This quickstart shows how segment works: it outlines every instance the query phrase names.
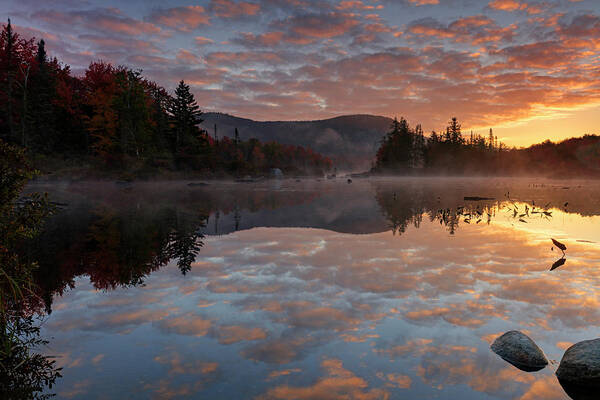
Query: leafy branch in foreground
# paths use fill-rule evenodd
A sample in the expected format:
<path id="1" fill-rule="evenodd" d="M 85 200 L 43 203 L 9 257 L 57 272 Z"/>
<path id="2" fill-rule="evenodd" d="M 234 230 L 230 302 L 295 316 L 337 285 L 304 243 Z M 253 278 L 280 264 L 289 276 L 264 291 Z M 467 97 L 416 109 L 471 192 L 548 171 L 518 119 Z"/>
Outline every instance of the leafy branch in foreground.
<path id="1" fill-rule="evenodd" d="M 25 249 L 26 242 L 38 235 L 47 217 L 55 210 L 48 200 L 47 196 L 35 195 L 19 200 L 20 195 L 26 183 L 35 174 L 26 161 L 23 151 L 6 144 L 0 140 L 0 398 L 17 399 L 25 398 L 44 399 L 52 396 L 43 392 L 45 386 L 51 387 L 60 376 L 60 370 L 52 359 L 36 352 L 42 346 L 48 343 L 39 336 L 40 330 L 35 320 L 36 311 L 41 303 L 41 299 L 36 295 L 32 273 L 37 267 L 37 263 L 29 258 Z"/>

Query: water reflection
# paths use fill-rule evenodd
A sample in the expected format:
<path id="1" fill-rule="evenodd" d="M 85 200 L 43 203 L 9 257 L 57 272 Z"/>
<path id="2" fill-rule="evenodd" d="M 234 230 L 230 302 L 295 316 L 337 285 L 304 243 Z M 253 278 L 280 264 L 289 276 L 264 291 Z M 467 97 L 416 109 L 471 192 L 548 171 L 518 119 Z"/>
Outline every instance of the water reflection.
<path id="1" fill-rule="evenodd" d="M 103 290 L 142 285 L 146 276 L 164 266 L 171 260 L 175 259 L 180 272 L 185 275 L 190 269 L 203 244 L 204 235 L 200 232 L 206 225 L 207 215 L 181 212 L 174 208 L 162 207 L 148 209 L 136 207 L 114 208 L 80 208 L 64 211 L 48 223 L 44 233 L 30 246 L 32 257 L 38 261 L 39 267 L 36 273 L 36 279 L 46 305 L 46 312 L 51 314 L 51 305 L 54 295 L 64 293 L 66 288 L 74 288 L 76 276 L 87 275 L 95 288 Z"/>
<path id="2" fill-rule="evenodd" d="M 41 279 L 48 293 L 55 293 L 52 313 L 44 332 L 55 337 L 54 350 L 60 352 L 65 375 L 58 389 L 61 397 L 84 398 L 127 396 L 288 399 L 335 398 L 468 398 L 567 399 L 551 368 L 530 375 L 499 360 L 489 349 L 490 342 L 506 330 L 519 329 L 533 336 L 551 361 L 560 359 L 566 345 L 592 337 L 600 324 L 597 290 L 600 276 L 594 267 L 600 259 L 600 249 L 596 243 L 599 207 L 594 208 L 590 187 L 570 191 L 529 186 L 528 182 L 455 180 L 429 183 L 355 180 L 351 186 L 343 182 L 283 182 L 277 191 L 262 185 L 213 185 L 197 188 L 174 184 L 162 192 L 144 186 L 99 197 L 99 204 L 70 195 L 68 208 L 37 249 L 46 263 Z M 182 249 L 190 249 L 191 238 L 204 245 L 184 275 L 168 258 L 185 259 L 191 253 L 168 251 L 177 230 L 183 232 Z M 551 236 L 569 245 L 569 263 L 549 274 L 548 268 L 555 260 Z M 513 216 L 515 205 L 521 210 L 541 203 L 552 216 Z M 498 199 L 473 202 L 463 200 L 471 194 Z M 551 206 L 569 201 L 568 210 Z"/>
<path id="3" fill-rule="evenodd" d="M 566 263 L 566 257 L 564 256 L 562 257 L 553 263 L 550 269 L 552 271 L 562 266 Z"/>

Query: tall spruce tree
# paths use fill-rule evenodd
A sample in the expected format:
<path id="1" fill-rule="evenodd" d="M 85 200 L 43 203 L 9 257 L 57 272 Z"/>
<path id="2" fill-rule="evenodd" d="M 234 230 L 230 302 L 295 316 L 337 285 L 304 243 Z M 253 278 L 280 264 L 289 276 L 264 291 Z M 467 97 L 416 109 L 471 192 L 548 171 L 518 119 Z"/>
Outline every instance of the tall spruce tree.
<path id="1" fill-rule="evenodd" d="M 190 87 L 182 79 L 175 91 L 175 96 L 172 101 L 169 109 L 171 116 L 171 121 L 173 136 L 173 150 L 176 154 L 180 151 L 182 146 L 188 145 L 192 142 L 194 138 L 198 139 L 201 133 L 197 125 L 203 121 L 201 118 L 202 113 L 193 95 L 190 91 Z"/>
<path id="2" fill-rule="evenodd" d="M 447 128 L 448 135 L 451 143 L 455 145 L 459 145 L 463 144 L 463 140 L 461 130 L 461 126 L 456 117 L 453 117 L 450 122 Z"/>
<path id="3" fill-rule="evenodd" d="M 413 142 L 413 148 L 411 160 L 412 168 L 423 168 L 425 161 L 425 149 L 426 145 L 424 136 L 422 128 L 420 124 L 418 124 L 415 129 L 415 132 Z"/>
<path id="4" fill-rule="evenodd" d="M 16 58 L 14 54 L 17 38 L 13 32 L 10 17 L 7 24 L 2 31 L 0 39 L 0 43 L 2 47 L 0 50 L 0 65 L 2 72 L 1 78 L 6 97 L 1 101 L 2 105 L 2 136 L 10 139 L 14 139 L 15 135 L 13 100 L 14 84 L 16 72 Z"/>
<path id="5" fill-rule="evenodd" d="M 48 152 L 53 150 L 57 150 L 57 147 L 65 147 L 56 133 L 54 119 L 55 114 L 52 100 L 56 95 L 54 72 L 51 65 L 48 60 L 44 40 L 40 40 L 37 45 L 36 61 L 37 65 L 37 70 L 32 78 L 31 87 L 31 105 L 29 108 L 28 120 L 31 127 L 32 140 L 35 147 L 40 150 Z"/>

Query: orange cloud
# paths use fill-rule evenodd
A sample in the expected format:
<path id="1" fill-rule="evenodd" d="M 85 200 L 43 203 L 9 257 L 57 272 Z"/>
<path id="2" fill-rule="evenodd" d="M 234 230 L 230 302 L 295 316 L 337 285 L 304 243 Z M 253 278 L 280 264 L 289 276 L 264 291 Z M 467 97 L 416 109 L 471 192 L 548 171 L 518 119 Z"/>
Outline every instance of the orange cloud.
<path id="1" fill-rule="evenodd" d="M 498 10 L 507 11 L 511 11 L 522 10 L 527 8 L 527 3 L 522 2 L 515 0 L 492 0 L 488 5 L 490 8 Z"/>
<path id="2" fill-rule="evenodd" d="M 261 400 L 280 399 L 313 400 L 321 399 L 342 398 L 347 398 L 367 400 L 384 400 L 389 399 L 389 393 L 382 389 L 376 388 L 370 389 L 367 381 L 344 368 L 341 360 L 331 359 L 322 361 L 321 366 L 325 371 L 327 376 L 321 378 L 313 385 L 301 387 L 282 385 L 269 389 L 265 394 L 256 398 Z"/>
<path id="3" fill-rule="evenodd" d="M 393 374 L 387 374 L 386 377 L 388 381 L 390 386 L 399 388 L 404 389 L 408 389 L 411 387 L 412 383 L 412 379 L 409 377 L 405 375 Z"/>
<path id="4" fill-rule="evenodd" d="M 265 339 L 267 337 L 266 333 L 263 329 L 255 327 L 251 328 L 235 325 L 231 325 L 227 326 L 221 326 L 217 329 L 216 336 L 218 337 L 219 343 L 226 344 L 230 344 L 242 341 L 253 341 L 261 339 Z"/>
<path id="5" fill-rule="evenodd" d="M 409 0 L 409 2 L 417 6 L 428 5 L 435 5 L 439 4 L 439 0 Z"/>
<path id="6" fill-rule="evenodd" d="M 167 318 L 159 321 L 158 325 L 162 330 L 184 335 L 201 336 L 205 336 L 208 332 L 212 325 L 212 322 L 197 315 L 192 313 L 188 313 L 180 316 Z"/>

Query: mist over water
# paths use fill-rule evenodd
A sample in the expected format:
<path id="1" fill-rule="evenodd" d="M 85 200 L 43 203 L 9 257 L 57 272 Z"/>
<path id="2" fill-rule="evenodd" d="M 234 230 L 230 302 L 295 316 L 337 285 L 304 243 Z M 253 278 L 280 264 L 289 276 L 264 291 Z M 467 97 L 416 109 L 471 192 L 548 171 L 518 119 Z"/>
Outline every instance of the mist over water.
<path id="1" fill-rule="evenodd" d="M 186 182 L 35 184 L 29 190 L 46 191 L 63 207 L 33 248 L 40 261 L 39 280 L 48 315 L 42 332 L 52 338 L 48 353 L 59 357 L 64 376 L 54 389 L 64 398 L 210 398 L 315 399 L 319 398 L 568 399 L 553 372 L 568 345 L 596 337 L 600 319 L 598 300 L 600 248 L 600 184 L 593 181 L 487 178 L 400 178 L 355 179 L 350 183 L 345 179 L 291 179 L 245 184 L 218 182 L 191 186 Z M 513 328 L 527 333 L 544 351 L 551 365 L 536 373 L 523 372 L 506 363 L 489 349 L 490 342 Z M 550 238 L 566 244 L 566 262 L 556 270 L 548 271 L 562 255 Z M 464 197 L 488 198 L 474 201 Z"/>

